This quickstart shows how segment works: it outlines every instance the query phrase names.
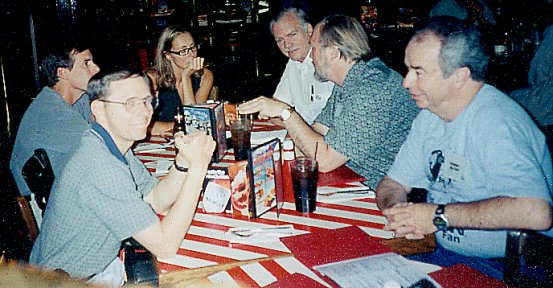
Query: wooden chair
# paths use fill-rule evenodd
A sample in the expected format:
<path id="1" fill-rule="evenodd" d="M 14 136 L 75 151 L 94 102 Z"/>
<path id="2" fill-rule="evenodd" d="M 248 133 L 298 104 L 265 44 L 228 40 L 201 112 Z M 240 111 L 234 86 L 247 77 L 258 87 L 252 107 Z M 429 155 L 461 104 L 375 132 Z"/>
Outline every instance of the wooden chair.
<path id="1" fill-rule="evenodd" d="M 28 238 L 33 244 L 38 235 L 39 229 L 32 210 L 30 206 L 29 201 L 23 196 L 17 196 L 16 199 L 17 206 L 20 213 L 23 221 L 27 229 L 28 234 L 27 235 Z"/>
<path id="2" fill-rule="evenodd" d="M 504 270 L 504 281 L 508 284 L 517 287 L 553 287 L 553 260 L 551 257 L 553 250 L 553 238 L 544 235 L 535 231 L 526 231 L 509 231 L 507 237 L 506 258 Z"/>

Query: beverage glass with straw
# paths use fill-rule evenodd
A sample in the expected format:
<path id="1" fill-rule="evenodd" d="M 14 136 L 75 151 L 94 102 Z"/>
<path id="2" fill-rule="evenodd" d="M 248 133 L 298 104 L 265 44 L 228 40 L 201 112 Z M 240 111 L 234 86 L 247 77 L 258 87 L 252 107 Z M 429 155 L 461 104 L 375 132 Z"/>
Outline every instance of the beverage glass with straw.
<path id="1" fill-rule="evenodd" d="M 294 189 L 294 196 L 296 208 L 296 211 L 306 213 L 314 212 L 316 208 L 317 185 L 318 177 L 318 163 L 316 159 L 316 156 L 318 148 L 318 142 L 316 145 L 314 159 L 310 159 L 306 157 L 299 157 L 291 162 L 291 169 L 292 181 Z"/>

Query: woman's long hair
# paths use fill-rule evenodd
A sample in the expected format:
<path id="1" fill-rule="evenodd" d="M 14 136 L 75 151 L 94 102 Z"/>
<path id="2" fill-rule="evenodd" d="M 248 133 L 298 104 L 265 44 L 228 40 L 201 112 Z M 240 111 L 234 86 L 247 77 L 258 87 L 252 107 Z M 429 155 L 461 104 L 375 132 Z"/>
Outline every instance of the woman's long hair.
<path id="1" fill-rule="evenodd" d="M 155 63 L 157 83 L 158 88 L 163 87 L 167 88 L 171 88 L 175 87 L 176 80 L 173 69 L 169 60 L 164 55 L 171 49 L 173 40 L 180 35 L 186 33 L 191 33 L 181 26 L 169 26 L 164 29 L 158 41 L 157 49 L 156 50 Z"/>

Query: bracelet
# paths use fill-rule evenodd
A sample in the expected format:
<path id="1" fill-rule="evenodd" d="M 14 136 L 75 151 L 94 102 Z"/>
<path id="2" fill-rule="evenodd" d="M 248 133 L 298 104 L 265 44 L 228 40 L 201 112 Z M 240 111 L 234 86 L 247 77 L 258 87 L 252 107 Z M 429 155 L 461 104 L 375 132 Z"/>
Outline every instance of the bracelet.
<path id="1" fill-rule="evenodd" d="M 183 172 L 188 172 L 189 168 L 185 167 L 179 166 L 175 160 L 174 165 L 174 166 L 178 171 Z"/>

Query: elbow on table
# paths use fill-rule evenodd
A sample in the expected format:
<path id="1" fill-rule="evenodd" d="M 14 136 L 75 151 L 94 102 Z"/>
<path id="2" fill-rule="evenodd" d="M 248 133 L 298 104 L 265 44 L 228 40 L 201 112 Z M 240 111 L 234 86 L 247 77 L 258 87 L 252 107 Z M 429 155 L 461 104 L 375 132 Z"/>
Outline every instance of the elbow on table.
<path id="1" fill-rule="evenodd" d="M 534 209 L 534 213 L 529 213 L 530 217 L 533 217 L 532 222 L 531 220 L 532 225 L 529 229 L 536 230 L 549 230 L 551 227 L 553 222 L 552 215 L 553 211 L 552 207 L 550 203 L 546 201 L 541 201 L 540 205 Z"/>
<path id="2" fill-rule="evenodd" d="M 319 172 L 326 173 L 330 172 L 336 169 L 338 167 L 334 167 L 329 165 L 325 165 L 324 162 L 319 162 Z"/>
<path id="3" fill-rule="evenodd" d="M 157 245 L 159 246 L 154 248 L 149 251 L 156 256 L 158 258 L 163 259 L 167 259 L 172 257 L 176 255 L 179 247 L 168 247 L 172 245 Z"/>
<path id="4" fill-rule="evenodd" d="M 330 157 L 330 158 L 317 159 L 318 161 L 319 168 L 319 172 L 326 173 L 330 172 L 338 168 L 347 162 L 347 158 L 343 161 L 339 160 L 334 157 Z"/>

